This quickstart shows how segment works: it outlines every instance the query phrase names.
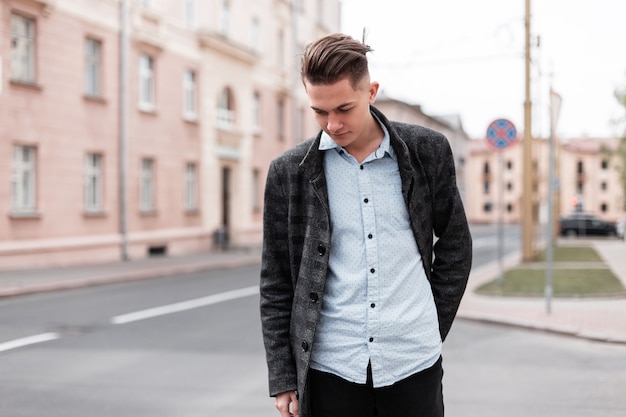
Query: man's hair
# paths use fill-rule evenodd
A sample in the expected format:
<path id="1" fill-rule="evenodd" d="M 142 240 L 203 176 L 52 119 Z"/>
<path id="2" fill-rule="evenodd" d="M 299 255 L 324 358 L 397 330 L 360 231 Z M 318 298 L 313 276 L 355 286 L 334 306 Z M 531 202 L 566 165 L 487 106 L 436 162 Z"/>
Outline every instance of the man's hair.
<path id="1" fill-rule="evenodd" d="M 306 46 L 301 62 L 301 77 L 303 82 L 308 82 L 313 85 L 324 85 L 333 84 L 347 77 L 353 89 L 357 88 L 358 84 L 368 72 L 368 63 L 366 54 L 372 50 L 369 46 L 347 35 L 338 33 L 336 34 L 328 35 Z"/>

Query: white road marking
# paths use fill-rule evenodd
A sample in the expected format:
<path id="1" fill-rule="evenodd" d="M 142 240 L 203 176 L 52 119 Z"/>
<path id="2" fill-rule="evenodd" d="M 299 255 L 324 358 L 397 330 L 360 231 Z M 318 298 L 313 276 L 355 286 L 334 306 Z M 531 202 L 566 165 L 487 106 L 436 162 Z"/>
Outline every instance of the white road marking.
<path id="1" fill-rule="evenodd" d="M 60 337 L 58 333 L 54 332 L 49 332 L 36 335 L 13 340 L 8 342 L 0 343 L 0 352 L 2 352 L 21 347 L 53 340 L 57 339 Z"/>
<path id="2" fill-rule="evenodd" d="M 253 286 L 212 295 L 196 299 L 176 303 L 116 316 L 111 319 L 112 324 L 123 324 L 135 321 L 142 320 L 159 316 L 188 310 L 201 307 L 258 294 L 259 290 L 259 286 Z"/>

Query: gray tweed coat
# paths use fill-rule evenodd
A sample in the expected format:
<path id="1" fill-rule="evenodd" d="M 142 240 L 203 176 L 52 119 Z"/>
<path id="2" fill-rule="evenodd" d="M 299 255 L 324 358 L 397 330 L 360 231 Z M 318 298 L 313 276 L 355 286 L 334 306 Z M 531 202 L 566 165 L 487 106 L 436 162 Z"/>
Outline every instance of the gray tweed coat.
<path id="1" fill-rule="evenodd" d="M 265 192 L 263 249 L 260 288 L 261 299 L 260 306 L 262 328 L 269 374 L 269 392 L 271 396 L 287 391 L 295 390 L 299 393 L 300 417 L 310 416 L 306 384 L 311 350 L 324 293 L 331 243 L 331 228 L 327 189 L 323 165 L 323 151 L 318 151 L 321 133 L 286 152 L 271 163 L 268 174 Z M 450 329 L 465 289 L 471 265 L 471 238 L 465 214 L 455 181 L 455 168 L 449 143 L 443 135 L 427 128 L 390 121 L 376 108 L 370 107 L 389 131 L 391 144 L 396 153 L 402 182 L 402 192 L 407 205 L 413 231 L 433 293 L 438 314 L 440 333 L 443 341 Z M 433 233 L 438 239 L 434 244 Z"/>

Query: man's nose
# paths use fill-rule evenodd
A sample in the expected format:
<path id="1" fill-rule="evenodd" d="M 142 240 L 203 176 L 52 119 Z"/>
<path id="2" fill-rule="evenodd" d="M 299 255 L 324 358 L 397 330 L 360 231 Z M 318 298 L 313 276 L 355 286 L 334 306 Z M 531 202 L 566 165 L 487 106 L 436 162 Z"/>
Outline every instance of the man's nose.
<path id="1" fill-rule="evenodd" d="M 329 114 L 327 122 L 327 129 L 332 132 L 339 132 L 342 126 L 342 122 L 341 122 L 340 118 L 335 115 L 331 114 Z"/>

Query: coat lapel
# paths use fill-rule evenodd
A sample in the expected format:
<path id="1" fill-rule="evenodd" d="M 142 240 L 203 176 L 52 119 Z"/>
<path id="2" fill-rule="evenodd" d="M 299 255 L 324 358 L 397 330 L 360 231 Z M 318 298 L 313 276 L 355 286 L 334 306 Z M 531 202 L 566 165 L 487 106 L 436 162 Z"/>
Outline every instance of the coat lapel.
<path id="1" fill-rule="evenodd" d="M 321 131 L 312 143 L 303 159 L 300 161 L 299 166 L 305 180 L 309 182 L 313 188 L 315 194 L 329 214 L 328 194 L 324 171 L 323 162 L 324 152 L 319 150 L 319 146 L 321 138 Z"/>

